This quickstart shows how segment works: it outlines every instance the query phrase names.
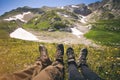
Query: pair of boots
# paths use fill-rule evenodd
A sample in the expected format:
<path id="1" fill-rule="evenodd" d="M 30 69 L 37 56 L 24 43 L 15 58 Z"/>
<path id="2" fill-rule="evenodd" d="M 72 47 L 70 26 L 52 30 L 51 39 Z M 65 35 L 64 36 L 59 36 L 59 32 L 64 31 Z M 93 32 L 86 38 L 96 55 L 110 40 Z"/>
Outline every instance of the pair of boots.
<path id="1" fill-rule="evenodd" d="M 41 45 L 39 47 L 40 55 L 41 56 L 37 59 L 40 60 L 44 63 L 44 66 L 48 66 L 46 65 L 45 64 L 46 62 L 48 65 L 52 63 L 51 62 L 49 58 L 49 56 L 47 52 L 47 48 L 46 50 L 45 46 Z M 63 44 L 58 44 L 56 48 L 56 61 L 61 62 L 63 65 L 64 48 Z M 86 48 L 83 48 L 81 51 L 78 61 L 78 62 L 77 66 L 80 67 L 80 66 L 85 65 L 87 66 L 86 61 L 86 59 L 88 52 Z M 69 47 L 66 52 L 68 59 L 68 63 L 75 62 L 75 59 L 74 52 L 73 48 Z"/>

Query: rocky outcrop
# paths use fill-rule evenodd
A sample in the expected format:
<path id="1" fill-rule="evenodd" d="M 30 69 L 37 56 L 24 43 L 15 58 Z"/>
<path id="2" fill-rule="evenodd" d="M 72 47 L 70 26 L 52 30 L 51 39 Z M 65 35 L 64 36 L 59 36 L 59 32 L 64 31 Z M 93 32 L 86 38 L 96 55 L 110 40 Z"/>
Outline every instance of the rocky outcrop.
<path id="1" fill-rule="evenodd" d="M 120 18 L 120 0 L 103 0 L 100 2 L 92 3 L 88 5 L 89 9 L 93 11 L 92 12 L 91 14 L 87 16 L 89 20 L 90 21 L 94 20 L 92 21 L 100 20 L 114 19 L 116 19 Z"/>
<path id="2" fill-rule="evenodd" d="M 80 15 L 86 16 L 92 12 L 89 8 L 88 10 L 88 7 L 84 4 L 81 4 L 76 6 L 80 6 L 77 8 L 75 8 L 73 12 L 74 12 L 78 14 L 82 14 Z"/>
<path id="3" fill-rule="evenodd" d="M 92 12 L 90 9 L 88 9 L 87 5 L 83 4 L 79 4 L 77 5 L 69 5 L 64 7 L 64 9 L 68 11 L 73 12 L 80 15 L 86 16 Z"/>
<path id="4" fill-rule="evenodd" d="M 101 6 L 101 2 L 99 0 L 98 2 L 92 3 L 88 5 L 89 9 L 92 9 L 90 10 L 94 11 L 100 8 Z"/>

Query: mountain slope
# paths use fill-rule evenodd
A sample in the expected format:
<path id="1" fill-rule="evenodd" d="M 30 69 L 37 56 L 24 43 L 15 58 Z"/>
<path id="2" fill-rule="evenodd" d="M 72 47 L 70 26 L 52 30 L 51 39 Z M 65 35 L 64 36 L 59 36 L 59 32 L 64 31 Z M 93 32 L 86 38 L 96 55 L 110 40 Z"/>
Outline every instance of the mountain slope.
<path id="1" fill-rule="evenodd" d="M 89 21 L 103 20 L 114 19 L 119 19 L 120 17 L 120 0 L 103 0 L 100 2 L 92 3 L 87 6 L 92 10 L 92 13 L 89 15 L 88 16 Z"/>
<path id="2" fill-rule="evenodd" d="M 59 14 L 57 14 L 57 12 L 53 10 L 51 11 L 47 11 L 44 13 L 40 15 L 35 17 L 28 22 L 28 23 L 24 25 L 25 27 L 30 28 L 42 30 L 46 30 L 51 29 L 58 30 L 62 28 L 66 28 L 69 26 L 70 22 L 67 20 L 66 20 L 59 16 Z"/>
<path id="3" fill-rule="evenodd" d="M 5 21 L 0 21 L 0 39 L 8 38 L 10 33 L 15 30 L 18 26 L 16 22 L 14 21 L 7 22 Z"/>
<path id="4" fill-rule="evenodd" d="M 7 12 L 0 16 L 1 19 L 4 19 L 15 15 L 20 14 L 24 12 L 29 12 L 36 13 L 40 14 L 44 12 L 42 9 L 38 8 L 31 8 L 27 6 L 23 6 L 25 7 L 19 7 L 16 9 L 10 10 L 12 11 Z"/>

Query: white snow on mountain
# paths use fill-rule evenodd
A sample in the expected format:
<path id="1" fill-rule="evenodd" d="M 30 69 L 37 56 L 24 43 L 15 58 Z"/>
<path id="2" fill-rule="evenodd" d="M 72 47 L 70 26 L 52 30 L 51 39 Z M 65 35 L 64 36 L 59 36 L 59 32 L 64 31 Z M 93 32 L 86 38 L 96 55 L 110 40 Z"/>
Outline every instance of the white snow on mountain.
<path id="1" fill-rule="evenodd" d="M 64 14 L 62 15 L 67 18 L 68 17 L 70 17 L 68 15 Z"/>
<path id="2" fill-rule="evenodd" d="M 84 16 L 82 16 L 81 22 L 84 23 L 86 23 L 86 17 Z"/>
<path id="3" fill-rule="evenodd" d="M 81 32 L 75 27 L 70 29 L 72 30 L 72 34 L 76 35 L 79 39 L 82 34 L 83 36 L 83 32 Z"/>
<path id="4" fill-rule="evenodd" d="M 57 14 L 63 16 L 67 18 L 70 16 L 59 12 L 57 12 Z"/>
<path id="5" fill-rule="evenodd" d="M 13 32 L 9 35 L 11 36 L 9 37 L 14 38 L 25 40 L 34 41 L 38 41 L 38 38 L 34 35 L 31 33 L 27 31 L 22 28 L 19 28 L 17 29 Z"/>
<path id="6" fill-rule="evenodd" d="M 88 23 L 87 22 L 87 18 L 85 16 L 79 15 L 80 19 L 78 21 L 84 24 Z"/>
<path id="7" fill-rule="evenodd" d="M 64 6 L 60 6 L 62 7 L 56 7 L 59 9 L 64 9 Z"/>
<path id="8" fill-rule="evenodd" d="M 23 19 L 25 15 L 32 13 L 30 12 L 24 12 L 23 14 L 19 14 L 8 18 L 7 19 L 3 19 L 7 21 L 15 20 L 19 19 L 21 21 L 27 23 L 25 22 L 28 22 Z"/>
<path id="9" fill-rule="evenodd" d="M 73 5 L 70 6 L 74 8 L 79 8 L 79 6 Z"/>

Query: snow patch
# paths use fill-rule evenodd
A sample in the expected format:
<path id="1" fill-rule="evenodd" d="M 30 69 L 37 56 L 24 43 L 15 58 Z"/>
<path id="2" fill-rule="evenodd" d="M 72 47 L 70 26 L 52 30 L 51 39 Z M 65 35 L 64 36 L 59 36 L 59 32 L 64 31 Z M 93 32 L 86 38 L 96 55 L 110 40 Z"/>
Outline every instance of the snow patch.
<path id="1" fill-rule="evenodd" d="M 19 14 L 8 18 L 9 19 L 3 19 L 7 21 L 15 20 L 19 19 L 21 21 L 26 23 L 28 21 L 23 20 L 24 16 L 31 13 L 32 12 L 24 12 L 23 14 Z"/>
<path id="2" fill-rule="evenodd" d="M 60 9 L 64 9 L 64 6 L 60 6 L 62 7 L 56 7 Z"/>
<path id="3" fill-rule="evenodd" d="M 64 14 L 63 16 L 67 18 L 68 17 L 70 17 L 68 15 Z"/>
<path id="4" fill-rule="evenodd" d="M 84 16 L 83 15 L 80 21 L 80 22 L 84 23 L 88 23 L 86 21 L 86 17 Z"/>
<path id="5" fill-rule="evenodd" d="M 74 8 L 79 8 L 79 6 L 73 5 L 70 6 Z"/>
<path id="6" fill-rule="evenodd" d="M 31 33 L 21 28 L 16 29 L 14 32 L 13 31 L 10 35 L 11 38 L 15 38 L 25 40 L 34 41 L 38 41 L 37 37 L 35 36 Z"/>
<path id="7" fill-rule="evenodd" d="M 70 16 L 59 12 L 57 12 L 57 14 L 63 16 L 67 18 Z"/>
<path id="8" fill-rule="evenodd" d="M 72 30 L 72 34 L 76 35 L 79 39 L 82 34 L 83 36 L 83 32 L 81 32 L 75 27 L 70 29 Z"/>
<path id="9" fill-rule="evenodd" d="M 79 15 L 78 14 L 79 20 L 78 21 L 85 24 L 87 23 L 87 18 L 85 16 Z"/>

